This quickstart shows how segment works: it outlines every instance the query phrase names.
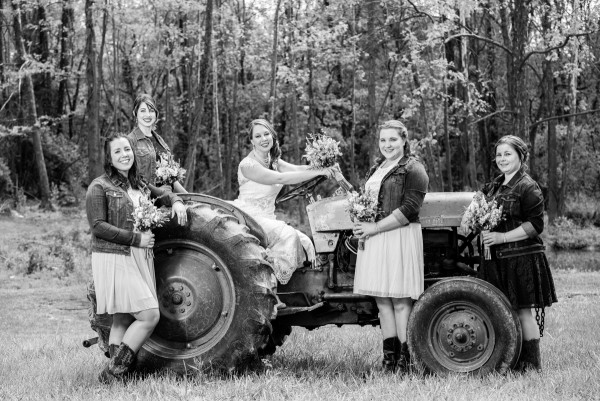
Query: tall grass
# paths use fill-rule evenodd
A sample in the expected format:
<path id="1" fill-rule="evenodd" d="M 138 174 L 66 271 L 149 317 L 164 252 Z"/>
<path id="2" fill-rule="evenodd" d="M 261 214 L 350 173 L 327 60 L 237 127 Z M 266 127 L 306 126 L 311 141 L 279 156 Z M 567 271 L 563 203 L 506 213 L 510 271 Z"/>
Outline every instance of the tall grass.
<path id="1" fill-rule="evenodd" d="M 126 384 L 102 385 L 97 382 L 97 375 L 106 361 L 97 348 L 85 349 L 80 346 L 81 340 L 92 334 L 86 321 L 83 286 L 72 286 L 61 289 L 43 288 L 20 290 L 0 288 L 0 318 L 3 327 L 0 333 L 0 400 L 84 399 L 97 400 L 111 399 L 120 400 L 323 400 L 388 400 L 393 399 L 426 400 L 580 400 L 597 399 L 600 389 L 600 343 L 595 339 L 600 326 L 600 275 L 596 273 L 580 273 L 561 271 L 555 277 L 560 301 L 547 311 L 546 333 L 542 341 L 543 373 L 492 375 L 481 378 L 453 374 L 449 377 L 423 376 L 414 373 L 403 377 L 379 371 L 381 342 L 380 329 L 369 327 L 326 327 L 312 331 L 296 328 L 283 346 L 271 357 L 266 359 L 266 371 L 230 377 L 203 375 L 183 378 L 168 374 L 159 374 L 135 380 Z"/>
<path id="2" fill-rule="evenodd" d="M 481 378 L 458 375 L 446 377 L 422 376 L 415 373 L 405 376 L 385 374 L 379 370 L 381 359 L 381 336 L 379 328 L 347 326 L 340 328 L 329 326 L 311 331 L 296 327 L 286 342 L 273 356 L 266 358 L 264 371 L 229 377 L 201 374 L 182 378 L 171 374 L 159 374 L 109 386 L 98 384 L 97 375 L 107 361 L 96 346 L 84 350 L 80 341 L 94 335 L 88 324 L 84 284 L 90 275 L 88 256 L 81 246 L 87 242 L 87 224 L 82 216 L 57 215 L 53 218 L 38 218 L 32 222 L 0 219 L 0 323 L 0 400 L 261 400 L 562 400 L 579 400 L 600 399 L 600 342 L 596 340 L 600 327 L 600 273 L 582 271 L 581 266 L 589 262 L 579 256 L 593 253 L 575 253 L 553 272 L 560 302 L 546 311 L 546 331 L 541 342 L 544 373 L 492 375 Z M 52 251 L 58 243 L 73 248 L 74 266 L 72 271 L 44 268 L 31 273 L 26 272 L 32 250 L 36 245 L 46 261 L 54 261 Z M 18 248 L 22 243 L 33 244 L 30 248 Z M 554 266 L 557 256 L 548 254 Z"/>

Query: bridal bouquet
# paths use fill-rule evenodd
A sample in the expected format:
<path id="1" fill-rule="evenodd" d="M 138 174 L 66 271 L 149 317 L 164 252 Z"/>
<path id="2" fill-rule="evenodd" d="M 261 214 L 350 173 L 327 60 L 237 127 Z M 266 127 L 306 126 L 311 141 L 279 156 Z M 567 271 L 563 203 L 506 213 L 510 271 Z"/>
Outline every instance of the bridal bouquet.
<path id="1" fill-rule="evenodd" d="M 167 157 L 160 155 L 160 160 L 157 164 L 156 173 L 156 184 L 160 186 L 161 185 L 172 185 L 176 181 L 183 181 L 186 171 L 185 169 L 181 167 L 179 163 L 175 161 L 171 156 Z"/>
<path id="2" fill-rule="evenodd" d="M 360 192 L 354 191 L 349 192 L 347 196 L 347 206 L 346 210 L 350 215 L 351 221 L 370 222 L 374 222 L 378 215 L 378 210 L 377 208 L 378 200 L 375 192 L 361 189 Z M 358 248 L 364 251 L 364 239 L 359 239 Z"/>
<path id="3" fill-rule="evenodd" d="M 318 133 L 319 134 L 308 134 L 305 153 L 302 157 L 306 159 L 309 163 L 310 169 L 320 169 L 332 167 L 337 163 L 337 157 L 342 155 L 342 154 L 339 148 L 339 142 L 326 135 Z"/>
<path id="4" fill-rule="evenodd" d="M 494 228 L 502 219 L 502 206 L 498 207 L 497 203 L 495 199 L 489 202 L 485 198 L 484 194 L 482 192 L 478 191 L 474 196 L 473 200 L 466 210 L 462 220 L 461 225 L 466 227 L 472 231 L 479 232 L 485 232 Z M 491 259 L 491 253 L 489 248 L 484 243 L 484 257 L 487 261 Z"/>
<path id="5" fill-rule="evenodd" d="M 170 215 L 169 211 L 157 208 L 149 198 L 145 196 L 140 196 L 139 201 L 139 206 L 135 208 L 134 212 L 132 214 L 134 218 L 134 229 L 142 232 L 154 229 L 161 226 L 170 219 Z"/>

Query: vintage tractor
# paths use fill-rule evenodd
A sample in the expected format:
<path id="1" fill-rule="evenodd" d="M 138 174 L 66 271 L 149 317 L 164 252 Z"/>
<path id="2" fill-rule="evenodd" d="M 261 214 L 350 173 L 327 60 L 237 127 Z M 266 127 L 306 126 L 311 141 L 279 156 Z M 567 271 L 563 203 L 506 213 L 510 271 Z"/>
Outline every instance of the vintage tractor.
<path id="1" fill-rule="evenodd" d="M 173 222 L 156 231 L 155 262 L 157 289 L 161 318 L 157 327 L 138 355 L 138 366 L 147 369 L 169 369 L 186 373 L 209 366 L 230 371 L 246 367 L 261 357 L 274 353 L 295 325 L 310 329 L 331 324 L 378 325 L 378 310 L 372 298 L 352 293 L 356 256 L 356 242 L 352 237 L 352 224 L 346 212 L 346 196 L 337 195 L 310 203 L 307 208 L 318 263 L 299 267 L 286 285 L 278 284 L 265 257 L 266 237 L 259 225 L 249 216 L 225 201 L 205 195 L 187 194 L 181 196 L 187 204 L 189 223 L 183 228 Z M 425 291 L 415 304 L 409 322 L 409 347 L 417 367 L 435 373 L 464 372 L 479 374 L 505 370 L 514 365 L 520 353 L 521 329 L 519 321 L 503 294 L 492 286 L 474 277 L 478 261 L 473 245 L 474 235 L 461 236 L 458 232 L 462 214 L 472 198 L 473 193 L 427 193 L 420 215 L 424 241 Z M 282 201 L 311 191 L 317 181 L 311 181 L 283 195 Z"/>

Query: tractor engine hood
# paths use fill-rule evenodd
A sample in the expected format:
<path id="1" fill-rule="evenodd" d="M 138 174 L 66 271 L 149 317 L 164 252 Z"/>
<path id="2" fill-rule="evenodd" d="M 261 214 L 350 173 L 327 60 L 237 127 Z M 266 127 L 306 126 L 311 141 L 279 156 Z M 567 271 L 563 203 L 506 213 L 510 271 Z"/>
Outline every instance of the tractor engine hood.
<path id="1" fill-rule="evenodd" d="M 448 227 L 459 227 L 464 213 L 474 196 L 474 192 L 432 192 L 426 194 L 423 205 L 419 214 L 420 222 L 423 228 Z M 313 234 L 320 232 L 333 232 L 352 229 L 352 223 L 346 209 L 347 205 L 346 196 L 342 195 L 320 200 L 307 206 L 307 211 L 311 227 Z"/>

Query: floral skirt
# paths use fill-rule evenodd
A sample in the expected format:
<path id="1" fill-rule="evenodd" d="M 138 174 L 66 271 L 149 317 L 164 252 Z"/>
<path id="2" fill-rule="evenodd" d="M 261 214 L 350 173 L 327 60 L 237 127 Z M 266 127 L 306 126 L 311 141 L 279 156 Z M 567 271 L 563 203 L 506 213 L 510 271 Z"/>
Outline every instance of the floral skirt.
<path id="1" fill-rule="evenodd" d="M 131 253 L 127 255 L 92 252 L 92 267 L 97 305 L 97 314 L 134 313 L 149 309 L 158 308 L 154 266 L 152 255 L 144 248 L 130 247 Z"/>

